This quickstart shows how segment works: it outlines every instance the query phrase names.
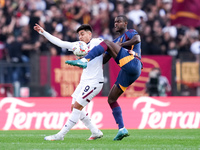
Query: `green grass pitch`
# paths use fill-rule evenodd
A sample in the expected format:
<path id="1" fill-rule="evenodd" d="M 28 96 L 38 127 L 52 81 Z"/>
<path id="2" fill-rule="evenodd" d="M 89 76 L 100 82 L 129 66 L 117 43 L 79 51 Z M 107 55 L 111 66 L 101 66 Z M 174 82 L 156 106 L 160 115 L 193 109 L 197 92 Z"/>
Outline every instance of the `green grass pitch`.
<path id="1" fill-rule="evenodd" d="M 113 141 L 113 139 L 117 133 L 117 130 L 102 130 L 104 134 L 103 138 L 93 141 L 85 141 L 90 135 L 90 130 L 71 130 L 65 137 L 64 141 L 45 141 L 44 138 L 45 136 L 57 133 L 59 130 L 29 130 L 7 131 L 0 131 L 0 150 L 61 150 L 200 150 L 200 129 L 146 129 L 140 130 L 134 129 L 136 130 L 129 130 L 130 136 L 125 138 L 120 141 Z"/>

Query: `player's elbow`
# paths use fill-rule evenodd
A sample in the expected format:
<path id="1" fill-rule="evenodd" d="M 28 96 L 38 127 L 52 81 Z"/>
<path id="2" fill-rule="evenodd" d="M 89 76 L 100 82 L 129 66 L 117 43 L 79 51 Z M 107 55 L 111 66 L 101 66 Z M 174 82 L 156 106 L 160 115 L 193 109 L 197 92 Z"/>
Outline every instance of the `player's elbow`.
<path id="1" fill-rule="evenodd" d="M 141 42 L 141 40 L 140 35 L 135 35 L 131 40 L 133 45 L 135 45 Z"/>
<path id="2" fill-rule="evenodd" d="M 137 44 L 141 42 L 141 40 L 137 40 L 136 43 Z"/>
<path id="3" fill-rule="evenodd" d="M 139 43 L 141 42 L 141 39 L 139 35 L 137 35 L 136 38 L 136 42 Z"/>

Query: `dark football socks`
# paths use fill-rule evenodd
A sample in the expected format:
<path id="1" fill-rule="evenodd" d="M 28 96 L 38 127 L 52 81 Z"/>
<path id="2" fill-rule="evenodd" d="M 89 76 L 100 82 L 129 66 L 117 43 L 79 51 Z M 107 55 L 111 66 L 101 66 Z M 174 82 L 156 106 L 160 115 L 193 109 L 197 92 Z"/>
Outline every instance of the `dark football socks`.
<path id="1" fill-rule="evenodd" d="M 112 108 L 112 113 L 114 117 L 117 124 L 118 124 L 118 128 L 120 129 L 124 127 L 124 125 L 123 121 L 121 108 L 117 102 L 113 102 L 115 103 L 110 104 L 111 110 Z"/>

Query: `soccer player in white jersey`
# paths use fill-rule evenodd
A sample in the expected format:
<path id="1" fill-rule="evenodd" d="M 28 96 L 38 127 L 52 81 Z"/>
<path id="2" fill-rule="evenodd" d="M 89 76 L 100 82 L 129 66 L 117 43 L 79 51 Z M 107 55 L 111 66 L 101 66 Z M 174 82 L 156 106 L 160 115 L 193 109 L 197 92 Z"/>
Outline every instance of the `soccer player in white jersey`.
<path id="1" fill-rule="evenodd" d="M 94 97 L 102 90 L 104 80 L 103 73 L 103 66 L 102 68 L 103 60 L 103 55 L 102 55 L 89 62 L 87 68 L 83 70 L 81 77 L 80 83 L 79 84 L 72 95 L 72 103 L 71 108 L 72 112 L 63 128 L 56 134 L 54 135 L 47 136 L 43 139 L 52 141 L 57 140 L 64 140 L 64 137 L 69 131 L 79 120 L 79 119 L 84 123 L 87 128 L 89 128 L 92 133 L 88 140 L 94 140 L 102 137 L 103 133 L 92 123 L 86 111 L 82 110 L 92 99 Z M 84 24 L 77 29 L 77 32 L 79 36 L 79 40 L 84 42 L 87 43 L 88 47 L 90 50 L 95 46 L 102 42 L 102 39 L 98 38 L 92 38 L 92 29 L 90 25 Z M 35 24 L 34 29 L 35 30 L 46 38 L 52 43 L 58 46 L 63 48 L 67 48 L 70 51 L 72 51 L 73 42 L 71 42 L 63 41 L 45 31 L 42 27 L 37 24 Z"/>

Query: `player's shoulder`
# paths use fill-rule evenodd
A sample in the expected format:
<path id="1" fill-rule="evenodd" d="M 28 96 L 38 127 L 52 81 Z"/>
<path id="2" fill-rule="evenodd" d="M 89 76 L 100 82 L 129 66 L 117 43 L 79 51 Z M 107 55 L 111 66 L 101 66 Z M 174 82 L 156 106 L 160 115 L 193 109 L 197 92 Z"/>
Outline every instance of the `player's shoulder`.
<path id="1" fill-rule="evenodd" d="M 139 33 L 134 29 L 129 29 L 125 34 L 129 36 L 139 35 Z"/>
<path id="2" fill-rule="evenodd" d="M 101 38 L 93 38 L 92 37 L 91 42 L 102 42 L 104 40 Z"/>
<path id="3" fill-rule="evenodd" d="M 126 31 L 132 33 L 137 32 L 135 29 L 128 29 L 128 31 Z"/>

